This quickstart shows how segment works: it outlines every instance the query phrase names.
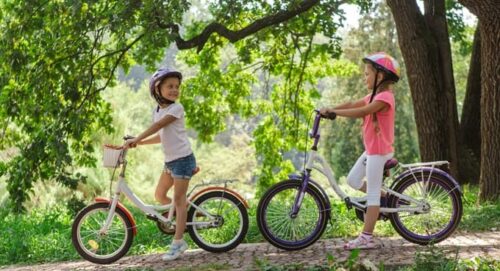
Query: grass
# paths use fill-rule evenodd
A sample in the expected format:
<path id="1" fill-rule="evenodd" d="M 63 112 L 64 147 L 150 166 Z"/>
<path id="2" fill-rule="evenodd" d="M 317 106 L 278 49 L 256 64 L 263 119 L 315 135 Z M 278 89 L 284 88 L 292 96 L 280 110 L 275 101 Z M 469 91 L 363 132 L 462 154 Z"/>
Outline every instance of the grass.
<path id="1" fill-rule="evenodd" d="M 4 210 L 0 210 L 0 266 L 16 264 L 28 264 L 81 259 L 74 249 L 71 242 L 71 225 L 75 214 L 71 209 L 81 208 L 78 204 L 71 202 L 71 208 L 62 205 L 49 209 L 32 209 L 28 214 L 20 215 L 9 214 Z M 477 187 L 465 187 L 464 202 L 464 216 L 459 227 L 459 231 L 477 231 L 500 230 L 500 202 L 492 203 L 476 204 L 477 198 Z M 159 232 L 154 222 L 146 219 L 144 215 L 134 208 L 128 208 L 132 211 L 138 227 L 138 233 L 134 240 L 131 248 L 127 255 L 132 255 L 156 253 L 161 253 L 165 251 L 170 243 L 172 237 Z M 361 230 L 362 224 L 356 217 L 353 210 L 348 210 L 342 202 L 332 201 L 332 209 L 333 218 L 322 238 L 344 237 L 355 235 Z M 250 227 L 244 242 L 251 243 L 264 241 L 256 224 L 256 208 L 258 201 L 250 201 L 249 215 L 250 219 Z M 392 228 L 389 222 L 377 223 L 376 231 L 377 235 L 391 236 L 396 234 Z M 196 247 L 186 233 L 186 238 L 191 248 Z"/>

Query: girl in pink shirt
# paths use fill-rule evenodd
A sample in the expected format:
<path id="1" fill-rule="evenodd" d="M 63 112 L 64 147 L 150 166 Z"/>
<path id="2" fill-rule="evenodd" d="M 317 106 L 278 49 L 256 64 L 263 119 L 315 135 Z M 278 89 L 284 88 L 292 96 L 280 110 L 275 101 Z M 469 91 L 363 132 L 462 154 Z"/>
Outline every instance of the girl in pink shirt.
<path id="1" fill-rule="evenodd" d="M 324 108 L 320 111 L 323 115 L 333 111 L 339 116 L 355 118 L 363 118 L 363 140 L 365 151 L 358 159 L 348 175 L 347 180 L 350 186 L 367 193 L 367 211 L 365 215 L 363 232 L 355 239 L 345 244 L 344 248 L 349 250 L 357 248 L 376 248 L 372 234 L 380 212 L 380 199 L 384 165 L 393 155 L 394 128 L 395 114 L 395 102 L 392 87 L 399 79 L 399 66 L 396 60 L 384 52 L 378 52 L 362 59 L 365 64 L 364 75 L 366 86 L 372 93 L 356 101 L 348 102 L 332 108 Z M 365 176 L 368 178 L 366 183 L 362 180 Z"/>

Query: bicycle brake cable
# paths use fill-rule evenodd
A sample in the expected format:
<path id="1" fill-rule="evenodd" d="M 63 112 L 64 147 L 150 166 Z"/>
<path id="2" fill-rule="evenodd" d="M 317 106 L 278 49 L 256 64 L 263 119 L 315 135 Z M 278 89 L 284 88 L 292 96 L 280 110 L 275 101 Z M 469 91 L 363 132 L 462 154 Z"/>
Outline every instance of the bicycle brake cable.
<path id="1" fill-rule="evenodd" d="M 113 171 L 113 173 L 111 177 L 109 191 L 109 196 L 110 194 L 109 198 L 111 201 L 112 197 L 112 184 L 114 179 L 115 173 L 118 167 L 115 167 Z"/>

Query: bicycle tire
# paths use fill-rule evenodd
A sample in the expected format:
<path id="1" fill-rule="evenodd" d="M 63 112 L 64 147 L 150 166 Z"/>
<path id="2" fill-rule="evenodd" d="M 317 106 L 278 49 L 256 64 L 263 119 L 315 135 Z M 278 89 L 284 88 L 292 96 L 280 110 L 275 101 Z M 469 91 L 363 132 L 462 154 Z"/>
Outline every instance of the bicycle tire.
<path id="1" fill-rule="evenodd" d="M 198 206 L 213 215 L 219 219 L 220 224 L 204 228 L 194 225 L 189 225 L 187 228 L 192 240 L 201 248 L 207 251 L 217 253 L 226 252 L 233 249 L 241 243 L 246 236 L 249 226 L 249 217 L 244 203 L 230 193 L 222 191 L 213 191 L 202 195 L 194 200 L 194 205 Z M 188 212 L 187 219 L 188 222 L 203 221 L 208 222 L 209 218 L 197 212 L 195 208 L 191 207 Z M 234 208 L 222 212 L 222 200 Z M 230 210 L 235 211 L 230 214 Z M 210 201 L 215 199 L 215 201 Z"/>
<path id="2" fill-rule="evenodd" d="M 440 197 L 434 200 L 427 196 L 426 201 L 429 203 L 430 209 L 429 213 L 423 214 L 410 214 L 408 219 L 416 218 L 416 222 L 405 222 L 401 213 L 392 213 L 389 218 L 394 229 L 405 239 L 413 243 L 424 245 L 434 244 L 443 241 L 452 234 L 460 223 L 463 211 L 462 201 L 460 191 L 455 188 L 455 184 L 440 175 L 430 175 L 424 172 L 423 174 L 418 174 L 419 179 L 411 175 L 406 177 L 398 182 L 395 186 L 393 190 L 402 194 L 408 194 L 412 191 L 408 191 L 412 185 L 416 184 L 424 194 L 422 187 L 425 187 L 425 193 L 433 194 Z M 430 225 L 430 219 L 438 220 L 444 216 L 443 222 L 446 218 L 446 214 L 439 216 L 436 211 L 441 205 L 443 206 L 448 203 L 451 210 L 450 216 L 444 226 L 435 229 L 426 228 L 424 234 L 418 232 L 422 226 L 418 223 Z M 395 208 L 400 206 L 398 196 L 390 195 L 388 202 L 389 208 Z M 423 182 L 428 182 L 425 186 Z M 415 198 L 415 195 L 408 195 L 411 196 Z M 443 201 L 447 199 L 450 201 Z"/>
<path id="3" fill-rule="evenodd" d="M 315 243 L 321 236 L 326 228 L 328 220 L 328 215 L 327 204 L 322 194 L 313 185 L 308 185 L 305 192 L 302 205 L 297 217 L 293 218 L 289 216 L 295 197 L 301 186 L 301 182 L 290 180 L 285 180 L 270 187 L 261 198 L 257 210 L 257 223 L 260 231 L 266 240 L 274 246 L 288 251 L 303 249 Z M 302 214 L 313 214 L 317 219 L 313 218 L 315 221 L 310 233 L 301 234 L 305 237 L 299 240 L 285 240 L 278 231 L 285 227 L 284 225 L 298 223 L 296 219 Z M 278 197 L 280 193 L 286 193 L 285 191 L 291 189 L 288 201 L 284 203 L 278 202 L 276 204 L 282 213 L 281 215 L 270 208 L 271 202 L 273 198 Z M 283 218 L 282 225 L 277 222 L 272 224 L 277 225 L 278 229 L 272 229 L 271 220 L 266 216 L 270 213 Z M 298 235 L 295 231 L 295 226 L 289 226 L 292 228 L 292 235 Z M 304 208 L 310 208 L 315 210 L 306 212 Z M 288 232 L 288 229 L 284 229 L 285 236 Z"/>
<path id="4" fill-rule="evenodd" d="M 84 219 L 92 212 L 102 210 L 102 217 L 104 221 L 99 221 L 95 220 L 99 226 L 103 225 L 108 214 L 110 205 L 109 203 L 99 202 L 101 203 L 95 203 L 88 206 L 81 210 L 77 215 L 72 225 L 72 243 L 79 255 L 91 262 L 99 264 L 109 264 L 114 262 L 124 256 L 131 247 L 133 239 L 133 230 L 131 222 L 123 211 L 118 208 L 115 209 L 115 216 L 122 222 L 121 226 L 123 226 L 124 234 L 124 239 L 118 248 L 111 253 L 104 255 L 100 255 L 91 251 L 96 249 L 96 253 L 100 247 L 105 247 L 99 245 L 98 241 L 100 242 L 104 240 L 106 236 L 102 235 L 93 239 L 89 239 L 85 244 L 82 234 L 82 225 L 88 222 Z M 90 245 L 90 250 L 86 245 L 86 243 Z M 96 235 L 97 233 L 97 225 L 96 227 Z M 122 230 L 119 226 L 118 229 Z"/>

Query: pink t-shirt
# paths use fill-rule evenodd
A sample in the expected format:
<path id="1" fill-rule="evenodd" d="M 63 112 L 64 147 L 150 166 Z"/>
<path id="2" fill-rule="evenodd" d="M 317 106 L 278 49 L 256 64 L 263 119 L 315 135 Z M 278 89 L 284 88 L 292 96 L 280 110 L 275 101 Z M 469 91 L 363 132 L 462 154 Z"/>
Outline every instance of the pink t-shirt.
<path id="1" fill-rule="evenodd" d="M 379 101 L 386 103 L 390 107 L 384 112 L 376 112 L 376 121 L 374 121 L 373 113 L 364 117 L 363 128 L 363 140 L 366 151 L 368 155 L 383 155 L 394 152 L 393 146 L 394 138 L 395 108 L 395 100 L 392 91 L 386 91 L 388 90 L 377 93 L 372 102 Z M 364 98 L 365 103 L 368 104 L 370 100 L 371 94 Z"/>

